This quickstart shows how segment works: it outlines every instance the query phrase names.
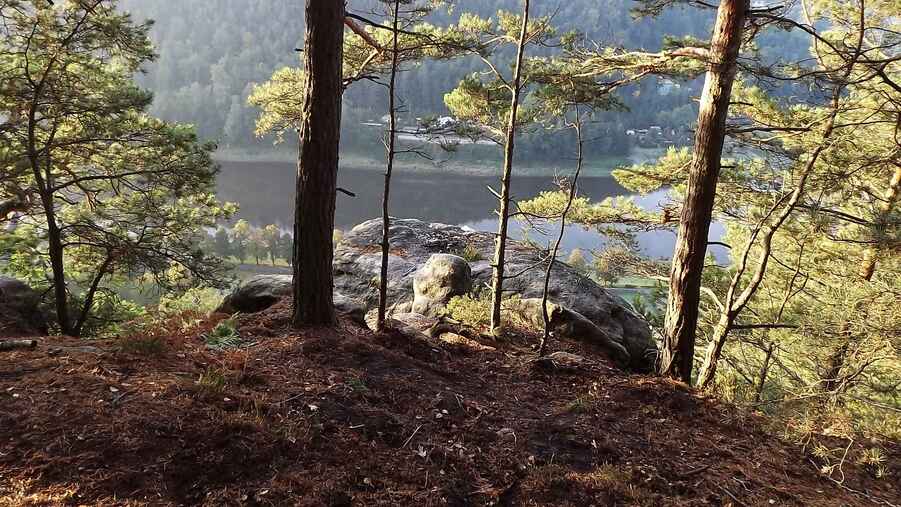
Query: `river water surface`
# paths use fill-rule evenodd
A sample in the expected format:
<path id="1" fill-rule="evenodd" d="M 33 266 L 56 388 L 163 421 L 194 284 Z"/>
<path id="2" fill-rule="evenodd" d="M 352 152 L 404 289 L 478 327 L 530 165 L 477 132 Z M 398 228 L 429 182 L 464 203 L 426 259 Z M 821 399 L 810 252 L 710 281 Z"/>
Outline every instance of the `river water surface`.
<path id="1" fill-rule="evenodd" d="M 427 221 L 468 226 L 477 230 L 492 231 L 496 229 L 496 198 L 486 189 L 489 184 L 498 189 L 498 178 L 493 176 L 477 176 L 446 172 L 417 173 L 399 170 L 393 174 L 390 204 L 391 215 L 400 218 L 417 218 Z M 222 169 L 218 179 L 219 198 L 239 203 L 241 207 L 239 216 L 258 226 L 274 223 L 287 230 L 292 226 L 295 183 L 295 164 L 288 162 L 243 162 L 219 161 Z M 366 220 L 381 216 L 382 170 L 341 167 L 338 177 L 338 185 L 357 194 L 353 197 L 338 193 L 335 227 L 346 230 Z M 594 200 L 630 194 L 611 177 L 584 177 L 579 180 L 579 193 Z M 643 251 L 653 257 L 667 257 L 671 255 L 675 237 L 673 233 L 664 231 L 641 234 L 638 239 Z M 567 231 L 563 246 L 567 252 L 575 248 L 592 250 L 603 246 L 603 238 L 596 232 L 572 225 Z M 524 199 L 537 195 L 541 191 L 554 189 L 553 177 L 514 177 L 512 189 L 515 198 Z M 666 191 L 661 191 L 645 196 L 636 196 L 636 202 L 649 209 L 658 207 L 666 198 Z M 711 237 L 719 237 L 723 231 L 715 223 L 711 231 Z M 522 229 L 517 223 L 511 232 L 514 237 L 522 236 Z M 541 236 L 532 231 L 529 237 L 541 241 Z"/>

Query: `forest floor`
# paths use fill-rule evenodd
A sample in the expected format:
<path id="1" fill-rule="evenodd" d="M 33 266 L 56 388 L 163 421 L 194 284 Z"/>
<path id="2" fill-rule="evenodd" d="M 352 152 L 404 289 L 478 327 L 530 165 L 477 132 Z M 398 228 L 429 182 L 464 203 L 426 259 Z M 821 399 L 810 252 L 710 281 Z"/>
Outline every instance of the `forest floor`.
<path id="1" fill-rule="evenodd" d="M 842 485 L 818 473 L 820 463 L 804 449 L 766 432 L 766 418 L 693 393 L 674 382 L 619 372 L 583 344 L 554 342 L 554 347 L 591 358 L 590 364 L 571 370 L 541 367 L 523 339 L 481 348 L 392 334 L 374 334 L 345 321 L 337 330 L 292 331 L 288 326 L 289 308 L 284 302 L 259 314 L 238 318 L 243 347 L 217 351 L 209 348 L 203 338 L 224 315 L 186 322 L 176 318 L 154 333 L 126 339 L 88 342 L 62 338 L 44 338 L 37 349 L 2 353 L 0 364 L 0 506 L 49 505 L 696 505 L 899 505 L 897 443 L 880 442 L 888 454 L 888 478 L 878 480 L 853 463 L 844 463 Z"/>

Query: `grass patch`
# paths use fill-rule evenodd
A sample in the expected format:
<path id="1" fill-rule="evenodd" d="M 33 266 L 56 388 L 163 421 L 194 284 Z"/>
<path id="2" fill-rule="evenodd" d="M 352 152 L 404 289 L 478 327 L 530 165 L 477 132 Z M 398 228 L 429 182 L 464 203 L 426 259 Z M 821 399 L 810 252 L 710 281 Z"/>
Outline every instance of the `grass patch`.
<path id="1" fill-rule="evenodd" d="M 210 394 L 219 394 L 223 393 L 227 384 L 227 379 L 225 374 L 222 370 L 214 368 L 208 368 L 202 373 L 198 379 L 197 384 L 203 392 Z"/>
<path id="2" fill-rule="evenodd" d="M 235 318 L 231 317 L 220 322 L 207 334 L 203 337 L 207 347 L 216 350 L 223 350 L 231 348 L 236 348 L 242 345 L 243 342 L 240 336 Z"/>

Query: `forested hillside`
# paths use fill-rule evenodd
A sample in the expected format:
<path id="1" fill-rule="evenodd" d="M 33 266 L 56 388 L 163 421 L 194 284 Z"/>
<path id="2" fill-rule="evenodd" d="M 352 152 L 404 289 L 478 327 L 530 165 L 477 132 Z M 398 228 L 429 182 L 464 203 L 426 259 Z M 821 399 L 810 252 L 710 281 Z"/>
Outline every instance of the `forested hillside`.
<path id="1" fill-rule="evenodd" d="M 220 0 L 210 1 L 126 0 L 120 5 L 140 20 L 150 18 L 156 22 L 150 34 L 160 58 L 144 67 L 147 73 L 138 80 L 156 95 L 151 111 L 165 120 L 195 124 L 201 137 L 219 141 L 222 146 L 253 150 L 265 149 L 272 140 L 257 140 L 254 135 L 254 122 L 259 112 L 245 102 L 255 83 L 265 82 L 278 68 L 300 64 L 295 48 L 302 46 L 304 19 L 302 4 L 287 0 Z M 635 4 L 629 0 L 574 0 L 564 2 L 536 1 L 535 12 L 540 15 L 553 14 L 553 21 L 560 30 L 576 30 L 603 44 L 659 51 L 663 33 L 676 37 L 687 35 L 702 37 L 709 31 L 711 16 L 675 8 L 656 18 L 634 19 L 630 13 Z M 614 154 L 628 147 L 625 131 L 656 125 L 685 135 L 697 114 L 692 99 L 700 90 L 697 82 L 677 83 L 650 78 L 620 92 L 628 112 L 610 112 L 600 116 L 589 151 L 598 154 Z M 428 62 L 404 75 L 398 82 L 399 94 L 405 105 L 404 115 L 411 123 L 415 117 L 447 114 L 442 97 L 478 67 L 470 58 L 442 62 Z M 379 121 L 387 109 L 384 87 L 362 81 L 349 88 L 345 96 L 342 142 L 347 146 L 370 147 L 381 133 L 360 126 L 361 122 Z M 516 10 L 516 1 L 480 2 L 466 0 L 455 2 L 450 12 L 440 11 L 428 19 L 436 24 L 453 21 L 464 11 L 491 17 L 498 10 Z M 558 148 L 566 140 L 545 135 L 535 137 L 522 147 L 526 157 L 549 157 L 548 143 L 556 142 Z M 373 2 L 352 0 L 347 8 L 370 17 Z"/>

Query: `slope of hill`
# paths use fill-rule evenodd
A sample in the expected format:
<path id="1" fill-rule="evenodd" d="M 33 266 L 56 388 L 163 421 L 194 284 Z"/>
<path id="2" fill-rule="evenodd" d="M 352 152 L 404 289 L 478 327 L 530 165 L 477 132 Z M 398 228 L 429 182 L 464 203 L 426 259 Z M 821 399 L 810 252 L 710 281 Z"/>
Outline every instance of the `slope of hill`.
<path id="1" fill-rule="evenodd" d="M 237 319 L 243 346 L 216 351 L 206 346 L 202 337 L 226 316 L 173 320 L 154 333 L 108 343 L 45 338 L 37 350 L 4 353 L 0 374 L 0 506 L 45 505 L 703 505 L 860 505 L 901 501 L 887 480 L 875 480 L 856 464 L 844 464 L 842 486 L 818 474 L 818 462 L 803 449 L 764 432 L 765 419 L 693 394 L 667 381 L 620 373 L 583 344 L 555 343 L 555 347 L 585 356 L 588 362 L 569 369 L 536 364 L 525 342 L 487 343 L 479 347 L 424 340 L 396 334 L 377 335 L 346 322 L 336 331 L 293 331 L 287 327 L 290 306 L 284 302 L 261 313 Z M 889 478 L 898 473 L 897 446 L 889 457 Z"/>
<path id="2" fill-rule="evenodd" d="M 245 104 L 254 83 L 264 82 L 279 68 L 300 64 L 295 49 L 302 46 L 304 30 L 303 2 L 284 0 L 216 0 L 212 1 L 124 0 L 119 5 L 139 20 L 154 19 L 152 37 L 160 57 L 138 81 L 156 94 L 151 113 L 166 120 L 195 124 L 201 137 L 219 140 L 223 146 L 263 149 L 271 142 L 254 140 L 253 130 L 257 111 Z M 554 14 L 554 23 L 562 30 L 578 30 L 603 43 L 658 50 L 664 35 L 707 37 L 711 17 L 708 13 L 678 8 L 656 19 L 632 20 L 630 10 L 636 4 L 630 0 L 569 0 L 565 2 L 543 0 L 532 2 L 533 16 Z M 631 110 L 627 113 L 611 113 L 604 123 L 614 125 L 617 133 L 632 125 L 642 129 L 655 123 L 667 128 L 684 128 L 696 115 L 691 99 L 697 87 L 682 87 L 660 95 L 654 78 L 638 87 L 628 89 L 623 95 Z M 478 69 L 476 62 L 464 59 L 447 62 L 432 62 L 404 74 L 398 83 L 408 117 L 446 113 L 442 96 L 454 88 L 461 78 Z M 386 113 L 385 87 L 364 82 L 352 86 L 345 95 L 343 142 L 351 146 L 367 143 L 377 146 L 379 135 L 359 131 L 358 122 L 376 120 Z M 464 0 L 453 3 L 453 14 L 435 14 L 433 21 L 440 24 L 453 23 L 462 11 L 491 17 L 498 9 L 519 10 L 518 0 L 483 2 Z M 348 1 L 348 9 L 372 17 L 373 0 Z"/>

